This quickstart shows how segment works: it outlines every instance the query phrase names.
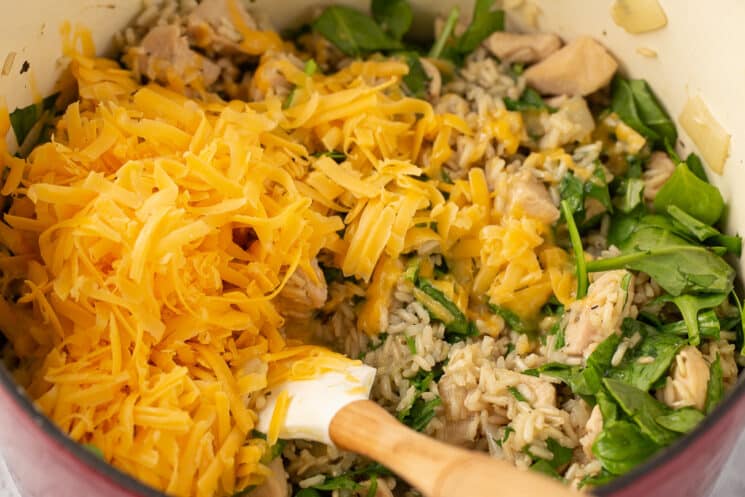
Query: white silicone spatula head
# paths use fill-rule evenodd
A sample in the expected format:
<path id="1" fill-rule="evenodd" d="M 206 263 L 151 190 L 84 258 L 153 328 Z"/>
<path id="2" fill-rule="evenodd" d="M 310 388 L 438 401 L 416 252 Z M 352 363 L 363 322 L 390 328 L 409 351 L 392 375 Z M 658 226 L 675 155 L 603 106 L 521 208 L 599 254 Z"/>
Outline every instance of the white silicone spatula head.
<path id="1" fill-rule="evenodd" d="M 265 406 L 259 413 L 257 430 L 267 433 L 281 392 L 286 391 L 289 396 L 289 404 L 284 421 L 280 428 L 279 437 L 283 439 L 300 439 L 316 441 L 332 445 L 329 433 L 329 426 L 335 414 L 345 406 L 357 400 L 368 399 L 376 371 L 373 367 L 357 364 L 349 366 L 346 370 L 339 372 L 334 371 L 323 373 L 312 379 L 287 381 L 272 388 Z"/>

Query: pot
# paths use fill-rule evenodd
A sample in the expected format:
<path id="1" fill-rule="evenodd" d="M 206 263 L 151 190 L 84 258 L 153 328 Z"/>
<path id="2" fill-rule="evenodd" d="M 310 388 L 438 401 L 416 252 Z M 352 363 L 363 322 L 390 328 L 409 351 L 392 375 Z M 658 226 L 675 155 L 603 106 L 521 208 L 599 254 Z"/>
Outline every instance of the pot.
<path id="1" fill-rule="evenodd" d="M 678 116 L 688 98 L 700 95 L 723 127 L 731 134 L 730 155 L 722 176 L 709 172 L 712 182 L 718 186 L 729 206 L 725 224 L 728 233 L 745 232 L 745 195 L 735 195 L 737 185 L 745 181 L 745 114 L 740 103 L 745 102 L 745 67 L 740 63 L 745 37 L 739 24 L 745 17 L 745 3 L 739 0 L 663 2 L 668 20 L 666 28 L 640 35 L 630 35 L 614 23 L 610 15 L 610 1 L 562 0 L 531 1 L 543 11 L 538 18 L 538 30 L 558 32 L 566 40 L 586 33 L 598 39 L 615 55 L 628 75 L 647 79 L 672 116 Z M 0 446 L 23 497 L 164 497 L 163 495 L 103 462 L 97 456 L 61 433 L 25 396 L 4 368 L 0 368 Z M 89 28 L 99 53 L 111 50 L 111 35 L 133 21 L 141 5 L 139 0 L 94 1 L 86 0 L 31 0 L 19 3 L 5 1 L 0 23 L 0 62 L 12 51 L 16 54 L 7 74 L 0 75 L 0 95 L 4 95 L 10 109 L 24 106 L 50 93 L 61 71 L 62 46 L 60 30 L 65 22 Z M 705 496 L 711 490 L 745 423 L 745 384 L 741 378 L 736 387 L 711 415 L 692 432 L 628 474 L 596 490 L 597 495 L 619 497 L 646 495 Z M 256 0 L 251 7 L 266 13 L 278 28 L 296 25 L 312 15 L 316 1 L 280 0 Z M 416 12 L 415 29 L 424 33 L 436 15 L 445 12 L 455 3 L 468 13 L 471 0 L 433 2 L 413 0 Z M 690 139 L 680 127 L 683 152 L 696 151 Z M 367 0 L 336 2 L 367 8 Z M 740 259 L 738 269 L 742 270 L 745 259 Z M 646 48 L 657 52 L 654 58 Z"/>

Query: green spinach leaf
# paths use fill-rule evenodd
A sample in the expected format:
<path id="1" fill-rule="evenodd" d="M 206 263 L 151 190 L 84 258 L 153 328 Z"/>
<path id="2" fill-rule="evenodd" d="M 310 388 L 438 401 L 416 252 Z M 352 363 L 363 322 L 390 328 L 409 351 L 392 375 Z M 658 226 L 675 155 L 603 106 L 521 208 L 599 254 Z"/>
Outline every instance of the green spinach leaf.
<path id="1" fill-rule="evenodd" d="M 414 52 L 404 52 L 403 57 L 409 67 L 409 71 L 402 79 L 403 82 L 408 93 L 413 96 L 418 98 L 422 98 L 425 96 L 430 79 L 421 63 L 419 56 Z"/>
<path id="2" fill-rule="evenodd" d="M 563 480 L 561 476 L 553 466 L 550 462 L 544 459 L 539 459 L 529 467 L 530 469 L 537 472 L 554 479 Z"/>
<path id="3" fill-rule="evenodd" d="M 407 0 L 372 0 L 371 6 L 371 10 L 373 17 L 380 27 L 392 37 L 397 40 L 401 40 L 405 34 L 409 31 L 413 20 L 413 14 L 411 6 Z"/>
<path id="4" fill-rule="evenodd" d="M 506 108 L 511 111 L 545 110 L 552 113 L 557 111 L 558 109 L 548 106 L 537 91 L 529 87 L 527 87 L 517 101 L 506 96 L 503 100 Z"/>
<path id="5" fill-rule="evenodd" d="M 719 319 L 713 309 L 707 311 L 699 312 L 697 318 L 699 334 L 702 337 L 712 339 L 719 339 L 721 328 Z M 660 326 L 659 330 L 663 333 L 667 333 L 680 336 L 688 336 L 689 329 L 685 321 L 678 321 L 670 323 L 666 323 Z"/>
<path id="6" fill-rule="evenodd" d="M 645 80 L 629 80 L 616 76 L 612 84 L 611 109 L 627 124 L 653 143 L 662 143 L 667 140 L 671 143 L 675 143 L 677 139 L 677 131 L 673 121 L 657 99 Z"/>
<path id="7" fill-rule="evenodd" d="M 675 296 L 662 296 L 658 300 L 664 302 L 673 302 L 679 309 L 688 329 L 689 343 L 695 346 L 700 343 L 700 332 L 698 322 L 698 315 L 701 310 L 714 308 L 720 305 L 727 297 L 727 293 L 718 293 L 705 295 L 690 295 L 690 294 Z"/>
<path id="8" fill-rule="evenodd" d="M 507 388 L 509 392 L 517 401 L 524 402 L 528 402 L 528 401 L 516 387 L 512 386 L 511 386 Z"/>
<path id="9" fill-rule="evenodd" d="M 449 339 L 456 340 L 462 340 L 466 338 L 478 335 L 478 330 L 473 322 L 466 317 L 456 304 L 449 300 L 440 290 L 436 288 L 427 280 L 423 278 L 418 278 L 415 284 L 414 295 L 417 300 L 427 309 L 431 317 L 440 321 L 444 324 Z"/>
<path id="10" fill-rule="evenodd" d="M 625 178 L 619 188 L 619 194 L 615 199 L 615 206 L 622 212 L 626 214 L 633 212 L 636 208 L 642 204 L 643 200 L 644 181 L 640 178 Z"/>
<path id="11" fill-rule="evenodd" d="M 667 212 L 674 220 L 685 232 L 694 237 L 701 242 L 720 234 L 715 228 L 700 221 L 696 218 L 688 214 L 676 205 L 667 205 Z"/>
<path id="12" fill-rule="evenodd" d="M 326 8 L 312 24 L 313 29 L 323 36 L 348 56 L 358 57 L 375 51 L 398 50 L 403 48 L 401 42 L 390 36 L 371 18 L 358 10 L 344 6 L 331 6 Z"/>
<path id="13" fill-rule="evenodd" d="M 622 252 L 619 256 L 591 261 L 586 264 L 586 270 L 592 272 L 623 268 L 646 272 L 663 288 L 669 293 L 674 296 L 692 292 L 727 293 L 731 291 L 735 274 L 734 269 L 721 258 L 704 247 L 692 244 L 671 232 L 655 226 L 644 226 L 629 235 L 628 239 L 618 245 Z"/>
<path id="14" fill-rule="evenodd" d="M 440 58 L 444 51 L 446 44 L 450 39 L 460 16 L 460 12 L 457 6 L 456 7 L 452 7 L 446 20 L 443 26 L 443 28 L 440 34 L 435 41 L 429 53 L 429 57 L 434 58 Z"/>
<path id="15" fill-rule="evenodd" d="M 626 352 L 622 361 L 618 366 L 610 370 L 609 377 L 619 380 L 637 388 L 642 391 L 648 391 L 657 380 L 665 374 L 677 353 L 686 343 L 684 339 L 670 334 L 654 332 L 650 334 L 634 347 Z M 651 362 L 639 361 L 643 358 L 653 358 Z"/>
<path id="16" fill-rule="evenodd" d="M 597 457 L 604 469 L 615 475 L 621 475 L 629 471 L 646 460 L 661 447 L 649 437 L 640 431 L 638 426 L 626 421 L 615 421 L 606 425 L 597 438 L 592 447 L 593 454 Z"/>
<path id="17" fill-rule="evenodd" d="M 416 431 L 422 432 L 429 424 L 436 414 L 436 409 L 441 403 L 440 397 L 435 397 L 429 400 L 425 400 L 419 397 L 413 403 L 410 407 L 401 411 L 397 414 L 397 418 L 402 422 Z"/>
<path id="18" fill-rule="evenodd" d="M 571 389 L 574 394 L 587 397 L 597 394 L 602 388 L 601 377 L 598 371 L 593 367 L 582 368 L 578 366 L 570 366 L 560 363 L 548 363 L 538 368 L 524 371 L 523 374 L 527 374 L 535 376 L 542 374 L 556 378 L 562 381 Z"/>
<path id="19" fill-rule="evenodd" d="M 733 235 L 735 236 L 719 234 L 708 239 L 707 240 L 707 244 L 711 246 L 716 246 L 723 247 L 728 253 L 732 253 L 739 258 L 742 252 L 742 238 L 738 235 Z"/>
<path id="20" fill-rule="evenodd" d="M 671 409 L 655 399 L 648 393 L 617 379 L 606 378 L 602 381 L 611 395 L 626 414 L 631 417 L 645 435 L 651 438 L 656 444 L 664 446 L 669 444 L 678 436 L 674 433 L 656 422 L 656 418 L 670 413 Z"/>
<path id="21" fill-rule="evenodd" d="M 23 156 L 28 155 L 34 146 L 48 141 L 51 135 L 51 124 L 54 117 L 54 109 L 59 93 L 55 93 L 37 102 L 22 108 L 18 108 L 9 114 L 9 120 L 14 132 L 19 149 L 19 153 Z"/>
<path id="22" fill-rule="evenodd" d="M 491 10 L 496 0 L 476 0 L 473 13 L 472 21 L 465 31 L 457 41 L 455 47 L 458 53 L 464 55 L 471 53 L 474 50 L 490 35 L 495 32 L 504 30 L 504 22 L 505 18 L 504 11 L 500 10 Z"/>
<path id="23" fill-rule="evenodd" d="M 672 431 L 679 433 L 688 433 L 693 429 L 703 420 L 704 416 L 701 412 L 693 408 L 682 408 L 665 415 L 659 416 L 654 420 L 662 426 Z"/>
<path id="24" fill-rule="evenodd" d="M 654 206 L 658 212 L 666 212 L 669 206 L 673 205 L 707 225 L 711 225 L 718 221 L 724 209 L 724 201 L 721 194 L 717 188 L 703 181 L 690 171 L 686 164 L 680 164 L 655 197 Z"/>
<path id="25" fill-rule="evenodd" d="M 572 246 L 574 252 L 577 281 L 576 299 L 581 299 L 587 294 L 588 282 L 587 270 L 582 241 L 576 226 L 570 205 L 566 200 L 561 200 L 561 209 L 566 221 Z"/>
<path id="26" fill-rule="evenodd" d="M 697 177 L 703 181 L 708 182 L 707 176 L 704 167 L 703 163 L 699 156 L 691 152 L 686 159 L 685 162 L 688 167 Z"/>
<path id="27" fill-rule="evenodd" d="M 521 333 L 527 333 L 533 331 L 533 328 L 528 326 L 527 324 L 522 321 L 518 315 L 506 308 L 494 304 L 488 303 L 488 307 L 490 311 L 499 316 L 502 317 L 506 324 L 514 331 Z"/>

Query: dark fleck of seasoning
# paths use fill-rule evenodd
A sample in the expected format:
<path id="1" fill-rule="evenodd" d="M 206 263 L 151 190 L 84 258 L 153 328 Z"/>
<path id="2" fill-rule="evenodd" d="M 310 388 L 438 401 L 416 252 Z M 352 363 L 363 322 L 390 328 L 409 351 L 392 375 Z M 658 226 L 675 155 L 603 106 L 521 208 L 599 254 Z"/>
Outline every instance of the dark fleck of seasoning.
<path id="1" fill-rule="evenodd" d="M 29 60 L 25 60 L 22 65 L 21 69 L 20 70 L 20 74 L 22 74 L 26 72 L 30 69 L 30 63 L 27 61 Z"/>

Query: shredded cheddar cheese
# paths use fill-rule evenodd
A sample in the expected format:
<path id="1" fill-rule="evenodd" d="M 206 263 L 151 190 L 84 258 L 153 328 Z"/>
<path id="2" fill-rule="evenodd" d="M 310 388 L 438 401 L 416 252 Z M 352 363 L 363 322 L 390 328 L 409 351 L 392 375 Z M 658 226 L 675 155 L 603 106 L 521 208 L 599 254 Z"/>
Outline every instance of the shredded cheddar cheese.
<path id="1" fill-rule="evenodd" d="M 342 371 L 357 362 L 315 346 L 297 343 L 284 333 L 290 311 L 280 297 L 300 274 L 309 285 L 320 284 L 316 262 L 321 252 L 356 283 L 344 283 L 347 297 L 364 297 L 357 326 L 371 337 L 383 330 L 392 293 L 404 270 L 401 255 L 437 250 L 454 264 L 454 276 L 432 283 L 466 313 L 484 297 L 523 316 L 534 315 L 552 294 L 568 305 L 574 284 L 567 253 L 552 244 L 549 225 L 521 212 L 501 212 L 483 169 L 472 168 L 466 177 L 449 184 L 437 182 L 459 136 L 474 137 L 478 144 L 460 159 L 465 167 L 484 159 L 487 143 L 495 142 L 514 154 L 525 131 L 520 113 L 504 111 L 488 117 L 479 131 L 454 114 L 436 113 L 428 102 L 404 96 L 400 81 L 409 68 L 397 60 L 354 61 L 338 73 L 309 75 L 276 51 L 283 44 L 276 34 L 251 29 L 230 12 L 244 39 L 239 48 L 247 54 L 263 54 L 252 83 L 267 97 L 255 102 L 186 97 L 177 86 L 144 85 L 114 61 L 91 57 L 90 39 L 78 33 L 66 49 L 80 97 L 58 119 L 51 142 L 38 146 L 25 160 L 11 155 L 0 140 L 0 161 L 8 171 L 1 192 L 15 199 L 0 228 L 0 242 L 8 251 L 0 259 L 3 275 L 23 283 L 20 296 L 0 298 L 0 320 L 21 364 L 15 376 L 45 413 L 74 440 L 99 446 L 107 461 L 155 488 L 177 496 L 229 495 L 262 481 L 270 472 L 261 458 L 277 440 L 291 397 L 279 395 L 266 440 L 252 435 L 267 388 L 289 381 L 311 379 L 327 371 Z M 292 106 L 271 91 L 273 73 L 295 86 Z M 0 134 L 9 132 L 7 108 L 0 111 Z M 338 162 L 323 153 L 337 150 L 346 157 Z"/>

